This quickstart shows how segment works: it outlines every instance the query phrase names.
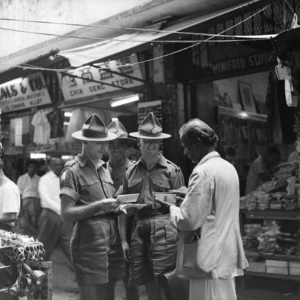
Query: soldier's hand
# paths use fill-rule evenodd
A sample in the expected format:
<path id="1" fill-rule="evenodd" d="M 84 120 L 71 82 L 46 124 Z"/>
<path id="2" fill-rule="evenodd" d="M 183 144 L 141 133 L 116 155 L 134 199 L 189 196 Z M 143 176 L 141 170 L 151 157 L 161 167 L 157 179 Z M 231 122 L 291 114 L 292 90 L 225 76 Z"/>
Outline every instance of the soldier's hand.
<path id="1" fill-rule="evenodd" d="M 109 213 L 114 211 L 119 207 L 120 203 L 117 199 L 112 198 L 109 198 L 101 200 L 101 205 L 102 211 L 106 212 L 104 213 Z"/>
<path id="2" fill-rule="evenodd" d="M 124 256 L 127 262 L 129 261 L 131 257 L 130 253 L 130 249 L 129 245 L 127 241 L 122 241 L 122 247 Z"/>

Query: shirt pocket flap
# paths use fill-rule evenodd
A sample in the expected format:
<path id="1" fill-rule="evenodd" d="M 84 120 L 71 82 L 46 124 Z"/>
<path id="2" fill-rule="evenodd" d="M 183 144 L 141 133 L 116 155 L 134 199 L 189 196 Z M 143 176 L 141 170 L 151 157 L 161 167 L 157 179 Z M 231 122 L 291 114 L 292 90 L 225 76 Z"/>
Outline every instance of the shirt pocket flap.
<path id="1" fill-rule="evenodd" d="M 141 183 L 142 182 L 142 178 L 138 178 L 140 179 L 136 179 L 130 180 L 128 182 L 128 187 L 131 188 Z"/>
<path id="2" fill-rule="evenodd" d="M 170 186 L 169 181 L 159 179 L 153 178 L 152 180 L 153 184 L 159 187 L 160 189 L 165 190 L 169 190 L 170 188 Z"/>

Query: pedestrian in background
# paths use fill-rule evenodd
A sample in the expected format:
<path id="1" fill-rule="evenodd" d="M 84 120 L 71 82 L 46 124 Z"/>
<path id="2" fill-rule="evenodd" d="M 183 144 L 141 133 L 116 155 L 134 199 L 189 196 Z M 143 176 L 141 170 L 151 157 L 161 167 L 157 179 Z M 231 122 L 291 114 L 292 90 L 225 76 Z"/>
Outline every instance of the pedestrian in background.
<path id="1" fill-rule="evenodd" d="M 141 158 L 127 169 L 124 179 L 123 186 L 119 189 L 118 194 L 139 194 L 138 202 L 147 205 L 134 214 L 135 220 L 131 238 L 131 245 L 129 246 L 127 242 L 127 216 L 122 214 L 119 218 L 119 226 L 124 254 L 129 261 L 129 286 L 135 286 L 145 285 L 147 294 L 149 300 L 159 300 L 161 297 L 157 283 L 157 276 L 162 273 L 166 272 L 175 268 L 176 260 L 178 231 L 170 224 L 169 210 L 157 203 L 153 192 L 167 192 L 173 189 L 178 189 L 184 185 L 183 175 L 180 168 L 163 156 L 160 151 L 160 147 L 163 139 L 170 138 L 170 135 L 162 132 L 161 126 L 152 111 L 144 119 L 141 123 L 137 131 L 128 135 L 138 138 L 141 152 Z"/>
<path id="2" fill-rule="evenodd" d="M 197 164 L 194 168 L 189 180 L 187 193 L 180 207 L 172 205 L 170 208 L 170 213 L 172 222 L 180 231 L 189 232 L 200 231 L 199 238 L 213 235 L 216 237 L 215 242 L 216 252 L 210 252 L 207 257 L 207 261 L 211 261 L 213 253 L 217 253 L 214 263 L 214 267 L 211 272 L 199 279 L 191 278 L 190 285 L 189 300 L 236 300 L 236 296 L 234 276 L 243 275 L 243 270 L 248 266 L 243 247 L 239 224 L 239 180 L 238 175 L 234 167 L 227 161 L 221 158 L 218 152 L 215 151 L 218 138 L 214 131 L 205 123 L 198 119 L 192 119 L 182 126 L 179 131 L 181 144 L 184 149 L 184 152 L 193 163 Z M 212 231 L 209 231 L 209 223 L 212 218 L 211 211 L 214 211 L 214 225 Z M 178 248 L 178 255 L 185 255 L 184 249 Z"/>
<path id="3" fill-rule="evenodd" d="M 117 280 L 121 280 L 125 274 L 125 262 L 117 226 L 117 216 L 114 212 L 119 206 L 118 201 L 113 198 L 115 191 L 111 177 L 105 162 L 102 160 L 103 154 L 107 152 L 108 142 L 117 138 L 117 135 L 109 132 L 103 122 L 98 115 L 93 114 L 83 123 L 82 130 L 71 133 L 74 138 L 82 141 L 82 152 L 73 160 L 67 162 L 61 175 L 60 181 L 61 185 L 61 193 L 62 215 L 65 221 L 75 223 L 71 244 L 72 260 L 79 286 L 80 300 L 113 300 L 115 284 Z"/>
<path id="4" fill-rule="evenodd" d="M 118 120 L 113 120 L 108 126 L 108 130 L 113 133 L 117 135 L 117 139 L 108 142 L 108 149 L 109 159 L 107 163 L 108 169 L 111 175 L 111 176 L 115 190 L 118 191 L 119 187 L 123 184 L 123 180 L 126 170 L 134 163 L 126 157 L 126 152 L 129 143 L 135 142 L 135 140 L 128 137 L 128 134 L 123 124 Z M 128 286 L 129 272 L 129 265 L 127 260 L 126 265 L 126 275 L 123 280 L 125 288 L 127 300 L 138 300 L 139 298 L 138 290 L 136 287 L 132 287 Z M 133 217 L 128 218 L 128 223 L 126 237 L 127 235 L 127 243 L 130 244 L 131 229 L 133 222 Z"/>
<path id="5" fill-rule="evenodd" d="M 38 189 L 41 201 L 41 208 L 42 208 L 38 222 L 38 240 L 44 244 L 45 253 L 44 260 L 46 261 L 50 260 L 51 255 L 55 247 L 59 245 L 66 258 L 71 268 L 70 240 L 72 235 L 73 227 L 72 223 L 63 222 L 61 215 L 60 185 L 59 178 L 64 166 L 64 161 L 59 157 L 51 157 L 49 160 L 49 164 L 50 170 L 40 178 Z"/>
<path id="6" fill-rule="evenodd" d="M 37 161 L 32 159 L 27 159 L 27 172 L 19 177 L 17 181 L 17 185 L 19 189 L 21 196 L 21 211 L 17 222 L 16 231 L 19 233 L 28 234 L 26 235 L 37 237 L 38 233 L 37 224 L 39 216 L 41 211 L 40 200 L 38 189 L 38 185 L 40 178 L 36 173 L 37 169 Z"/>
<path id="7" fill-rule="evenodd" d="M 2 145 L 0 142 L 0 229 L 10 231 L 12 231 L 16 220 L 20 210 L 20 194 L 17 185 L 6 176 L 3 171 L 3 161 L 1 157 L 2 155 Z"/>
<path id="8" fill-rule="evenodd" d="M 250 192 L 254 191 L 261 185 L 265 182 L 271 180 L 274 175 L 275 171 L 275 166 L 280 163 L 281 157 L 281 153 L 279 149 L 275 146 L 270 146 L 263 155 L 259 155 L 251 164 L 247 177 L 245 194 L 249 194 Z"/>

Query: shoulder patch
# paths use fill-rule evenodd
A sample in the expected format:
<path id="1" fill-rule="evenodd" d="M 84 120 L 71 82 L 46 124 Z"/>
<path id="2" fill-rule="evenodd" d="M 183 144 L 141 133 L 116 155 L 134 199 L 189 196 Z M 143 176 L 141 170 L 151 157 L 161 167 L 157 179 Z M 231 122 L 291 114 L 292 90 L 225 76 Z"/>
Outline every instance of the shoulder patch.
<path id="1" fill-rule="evenodd" d="M 66 179 L 66 170 L 63 170 L 62 174 L 60 176 L 60 180 L 63 181 Z"/>

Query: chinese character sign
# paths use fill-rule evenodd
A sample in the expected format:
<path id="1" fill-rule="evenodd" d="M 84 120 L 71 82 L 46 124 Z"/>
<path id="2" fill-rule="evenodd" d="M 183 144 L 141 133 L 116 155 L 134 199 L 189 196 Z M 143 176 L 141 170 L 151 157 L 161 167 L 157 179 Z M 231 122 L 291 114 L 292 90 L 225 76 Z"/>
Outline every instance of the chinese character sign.
<path id="1" fill-rule="evenodd" d="M 136 55 L 131 55 L 119 59 L 96 64 L 93 66 L 86 66 L 70 71 L 66 74 L 58 73 L 65 101 L 83 98 L 89 96 L 96 95 L 119 90 L 123 87 L 126 88 L 130 88 L 143 85 L 141 72 L 138 64 Z M 140 79 L 136 81 L 134 78 Z M 131 77 L 126 77 L 127 75 Z"/>

